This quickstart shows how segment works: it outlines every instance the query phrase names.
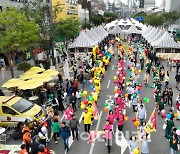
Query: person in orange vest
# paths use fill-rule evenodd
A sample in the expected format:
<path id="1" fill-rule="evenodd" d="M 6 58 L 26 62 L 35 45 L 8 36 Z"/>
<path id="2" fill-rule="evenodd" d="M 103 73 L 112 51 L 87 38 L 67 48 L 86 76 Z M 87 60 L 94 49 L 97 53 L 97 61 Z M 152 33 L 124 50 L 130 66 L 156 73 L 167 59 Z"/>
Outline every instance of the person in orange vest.
<path id="1" fill-rule="evenodd" d="M 27 149 L 26 151 L 26 146 L 27 145 L 23 144 L 19 147 L 21 148 L 20 153 L 21 154 L 28 154 Z"/>
<path id="2" fill-rule="evenodd" d="M 26 133 L 25 132 L 26 129 L 29 133 L 31 131 L 28 125 L 26 124 L 28 123 L 24 123 L 22 130 L 22 134 Z"/>
<path id="3" fill-rule="evenodd" d="M 31 138 L 30 132 L 27 130 L 25 130 L 23 136 L 23 142 L 26 146 L 26 149 L 28 153 L 29 151 L 29 150 Z"/>

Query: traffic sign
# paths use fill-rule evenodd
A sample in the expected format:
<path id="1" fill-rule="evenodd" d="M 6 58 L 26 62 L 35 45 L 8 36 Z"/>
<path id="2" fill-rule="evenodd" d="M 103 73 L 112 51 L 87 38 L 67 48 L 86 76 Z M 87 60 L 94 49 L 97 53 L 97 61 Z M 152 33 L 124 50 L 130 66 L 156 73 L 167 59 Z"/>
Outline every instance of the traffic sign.
<path id="1" fill-rule="evenodd" d="M 144 17 L 136 17 L 136 20 L 139 21 L 144 21 Z"/>

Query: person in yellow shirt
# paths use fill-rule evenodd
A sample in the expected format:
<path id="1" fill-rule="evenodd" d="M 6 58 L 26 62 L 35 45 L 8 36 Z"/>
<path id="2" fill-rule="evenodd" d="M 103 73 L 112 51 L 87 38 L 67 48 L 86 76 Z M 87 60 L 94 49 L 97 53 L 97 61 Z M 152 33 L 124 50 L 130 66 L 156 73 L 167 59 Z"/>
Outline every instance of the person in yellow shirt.
<path id="1" fill-rule="evenodd" d="M 91 113 L 89 112 L 88 111 L 87 107 L 83 113 L 83 117 L 84 125 L 85 132 L 90 133 L 90 127 L 92 122 L 91 119 Z"/>
<path id="2" fill-rule="evenodd" d="M 89 113 L 91 114 L 91 125 L 93 125 L 94 116 L 93 112 L 93 108 L 91 103 L 89 103 L 87 108 Z"/>

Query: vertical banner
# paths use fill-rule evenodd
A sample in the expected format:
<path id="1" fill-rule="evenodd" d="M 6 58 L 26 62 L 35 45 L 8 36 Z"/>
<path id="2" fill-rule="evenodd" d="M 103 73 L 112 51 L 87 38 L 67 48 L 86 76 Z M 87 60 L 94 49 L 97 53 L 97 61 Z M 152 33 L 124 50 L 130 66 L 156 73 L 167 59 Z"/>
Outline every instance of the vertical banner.
<path id="1" fill-rule="evenodd" d="M 63 66 L 63 69 L 65 77 L 65 79 L 66 79 L 70 80 L 70 76 L 69 72 L 70 72 L 68 61 L 66 58 Z"/>

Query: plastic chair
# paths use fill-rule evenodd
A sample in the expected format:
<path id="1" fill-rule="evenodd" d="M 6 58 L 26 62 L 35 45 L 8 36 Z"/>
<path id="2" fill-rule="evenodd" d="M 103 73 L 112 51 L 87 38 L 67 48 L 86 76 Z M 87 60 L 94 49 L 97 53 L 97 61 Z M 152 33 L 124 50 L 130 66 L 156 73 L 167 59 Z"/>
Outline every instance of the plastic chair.
<path id="1" fill-rule="evenodd" d="M 6 142 L 8 138 L 9 137 L 5 134 L 1 134 L 0 137 L 0 143 L 2 143 L 6 144 Z"/>

